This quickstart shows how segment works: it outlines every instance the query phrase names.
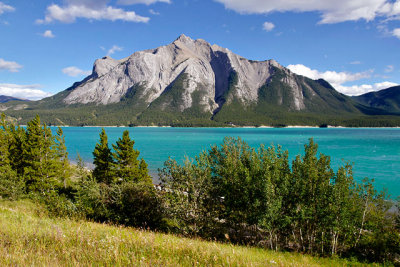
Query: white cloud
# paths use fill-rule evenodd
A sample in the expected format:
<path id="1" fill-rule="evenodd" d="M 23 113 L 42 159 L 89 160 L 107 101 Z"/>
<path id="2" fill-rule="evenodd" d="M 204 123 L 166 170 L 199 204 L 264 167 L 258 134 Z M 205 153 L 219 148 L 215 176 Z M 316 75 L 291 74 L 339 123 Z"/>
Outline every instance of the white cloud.
<path id="1" fill-rule="evenodd" d="M 97 1 L 91 0 L 77 1 L 79 0 L 68 0 L 66 6 L 61 6 L 54 4 L 47 7 L 46 15 L 44 19 L 40 19 L 36 21 L 39 24 L 43 24 L 50 23 L 54 21 L 59 21 L 63 23 L 71 23 L 75 22 L 77 18 L 83 18 L 93 20 L 109 20 L 113 21 L 120 20 L 132 22 L 140 22 L 147 23 L 149 20 L 149 18 L 138 15 L 133 11 L 125 11 L 124 9 L 116 8 L 106 5 L 108 0 Z"/>
<path id="2" fill-rule="evenodd" d="M 349 95 L 357 95 L 388 88 L 389 87 L 397 85 L 396 83 L 386 81 L 381 83 L 367 84 L 348 86 L 342 85 L 347 82 L 356 81 L 366 78 L 370 77 L 373 71 L 371 70 L 363 72 L 356 73 L 342 72 L 329 71 L 321 72 L 310 68 L 301 64 L 295 65 L 290 65 L 286 67 L 298 75 L 302 75 L 314 79 L 319 79 L 321 78 L 327 81 L 338 91 L 344 94 Z"/>
<path id="3" fill-rule="evenodd" d="M 395 28 L 397 29 L 394 29 L 392 33 L 393 35 L 394 36 L 400 39 L 400 28 Z"/>
<path id="4" fill-rule="evenodd" d="M 269 22 L 264 22 L 263 25 L 263 29 L 268 32 L 273 30 L 275 27 L 275 25 L 273 23 Z"/>
<path id="5" fill-rule="evenodd" d="M 62 72 L 67 75 L 72 77 L 83 76 L 91 75 L 92 71 L 85 71 L 78 68 L 74 66 L 69 66 L 71 67 L 67 67 L 63 69 L 62 68 Z"/>
<path id="6" fill-rule="evenodd" d="M 140 4 L 144 4 L 148 5 L 153 4 L 159 2 L 167 3 L 171 3 L 171 1 L 169 0 L 119 0 L 118 3 L 118 4 L 123 5 L 129 5 Z"/>
<path id="7" fill-rule="evenodd" d="M 120 47 L 116 45 L 113 46 L 113 47 L 108 50 L 107 55 L 109 56 L 115 53 L 115 52 L 122 51 L 123 49 L 123 47 Z"/>
<path id="8" fill-rule="evenodd" d="M 400 15 L 400 2 L 398 1 L 394 2 L 390 0 L 307 0 L 282 0 L 278 1 L 274 0 L 214 0 L 224 4 L 226 8 L 232 9 L 241 13 L 249 13 L 264 14 L 274 12 L 285 12 L 289 11 L 296 12 L 319 12 L 321 15 L 321 19 L 320 23 L 335 23 L 347 21 L 354 21 L 362 19 L 370 21 L 380 16 L 390 18 L 396 17 Z"/>
<path id="9" fill-rule="evenodd" d="M 393 65 L 390 65 L 386 66 L 386 67 L 384 71 L 387 73 L 393 72 L 394 70 L 394 66 Z"/>
<path id="10" fill-rule="evenodd" d="M 52 95 L 51 93 L 40 90 L 41 86 L 36 84 L 32 85 L 28 85 L 8 84 L 0 84 L 0 95 L 5 95 L 20 98 L 34 100 L 38 100 Z"/>
<path id="11" fill-rule="evenodd" d="M 11 72 L 18 72 L 23 66 L 17 63 L 18 62 L 10 61 L 5 61 L 4 59 L 0 58 L 0 71 L 3 70 L 7 70 Z"/>
<path id="12" fill-rule="evenodd" d="M 358 65 L 363 63 L 360 61 L 353 61 L 348 64 L 354 65 Z"/>
<path id="13" fill-rule="evenodd" d="M 290 65 L 286 67 L 296 74 L 302 75 L 308 77 L 312 79 L 317 79 L 321 78 L 324 79 L 330 83 L 335 87 L 335 85 L 339 85 L 347 82 L 354 81 L 370 77 L 373 71 L 371 70 L 363 72 L 355 73 L 343 72 L 329 71 L 321 72 L 317 70 L 314 70 L 304 65 L 300 64 Z"/>
<path id="14" fill-rule="evenodd" d="M 43 37 L 48 38 L 54 38 L 55 36 L 52 32 L 51 30 L 46 30 L 42 35 Z"/>
<path id="15" fill-rule="evenodd" d="M 384 89 L 386 89 L 393 86 L 397 86 L 399 84 L 387 81 L 386 81 L 384 82 L 371 84 L 367 84 L 348 86 L 338 85 L 338 86 L 334 88 L 336 89 L 340 92 L 349 95 L 358 95 L 363 94 L 374 91 L 378 91 Z"/>
<path id="16" fill-rule="evenodd" d="M 152 9 L 150 9 L 149 12 L 150 14 L 155 15 L 160 15 L 160 13 Z"/>
<path id="17" fill-rule="evenodd" d="M 15 8 L 9 5 L 7 5 L 2 2 L 0 2 L 0 15 L 4 13 L 5 12 L 11 12 L 15 10 Z"/>

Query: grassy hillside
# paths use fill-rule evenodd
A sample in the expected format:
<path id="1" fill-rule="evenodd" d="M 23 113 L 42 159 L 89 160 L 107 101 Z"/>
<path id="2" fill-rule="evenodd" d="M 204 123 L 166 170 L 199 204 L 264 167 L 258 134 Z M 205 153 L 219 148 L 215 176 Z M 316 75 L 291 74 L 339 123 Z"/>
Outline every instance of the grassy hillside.
<path id="1" fill-rule="evenodd" d="M 29 265 L 50 266 L 98 265 L 117 266 L 135 265 L 154 266 L 292 266 L 343 266 L 347 265 L 360 266 L 364 264 L 336 259 L 318 258 L 301 254 L 276 252 L 260 249 L 182 238 L 176 236 L 89 222 L 47 217 L 46 210 L 31 202 L 25 201 L 12 202 L 8 201 L 0 201 L 0 266 L 25 266 Z"/>

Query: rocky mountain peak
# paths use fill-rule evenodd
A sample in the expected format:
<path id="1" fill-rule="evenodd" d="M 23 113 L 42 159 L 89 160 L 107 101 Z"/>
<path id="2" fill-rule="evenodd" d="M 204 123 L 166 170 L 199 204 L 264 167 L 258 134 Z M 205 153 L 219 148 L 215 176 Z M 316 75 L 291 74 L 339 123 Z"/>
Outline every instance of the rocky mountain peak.
<path id="1" fill-rule="evenodd" d="M 195 40 L 183 34 L 174 41 L 168 45 L 153 49 L 136 52 L 127 58 L 117 60 L 107 56 L 95 61 L 92 75 L 88 77 L 71 89 L 69 94 L 63 101 L 67 104 L 87 103 L 104 104 L 117 103 L 128 94 L 132 95 L 132 88 L 141 88 L 140 92 L 135 90 L 134 97 L 141 103 L 145 103 L 148 107 L 155 101 L 162 102 L 162 107 L 166 109 L 173 104 L 180 112 L 198 105 L 203 112 L 216 113 L 225 103 L 229 103 L 234 99 L 245 105 L 256 103 L 259 99 L 259 89 L 270 81 L 276 69 L 282 70 L 283 76 L 279 81 L 287 86 L 289 92 L 278 95 L 277 104 L 285 103 L 281 98 L 286 94 L 291 98 L 289 107 L 294 110 L 301 110 L 305 108 L 303 92 L 304 86 L 300 85 L 295 75 L 274 60 L 258 61 L 249 60 L 238 55 L 226 48 L 210 44 L 204 40 L 200 39 Z M 175 88 L 174 97 L 178 97 L 179 101 L 167 97 L 171 88 Z"/>
<path id="2" fill-rule="evenodd" d="M 111 71 L 120 61 L 114 59 L 109 56 L 105 56 L 105 57 L 96 60 L 93 67 L 93 71 L 92 75 L 97 78 Z"/>

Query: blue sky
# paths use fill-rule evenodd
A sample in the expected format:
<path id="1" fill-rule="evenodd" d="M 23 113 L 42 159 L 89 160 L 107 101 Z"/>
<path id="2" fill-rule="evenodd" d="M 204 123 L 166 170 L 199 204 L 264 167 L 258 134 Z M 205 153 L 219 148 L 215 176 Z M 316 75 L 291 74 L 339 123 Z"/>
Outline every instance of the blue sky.
<path id="1" fill-rule="evenodd" d="M 182 33 L 195 39 L 200 38 L 227 48 L 249 59 L 258 60 L 273 59 L 297 73 L 313 78 L 324 78 L 333 84 L 337 90 L 352 95 L 389 87 L 400 83 L 400 0 L 245 0 L 58 0 L 48 1 L 0 0 L 0 94 L 37 99 L 62 91 L 89 74 L 96 59 L 108 55 L 118 59 L 128 56 L 136 51 L 153 48 L 170 43 Z"/>

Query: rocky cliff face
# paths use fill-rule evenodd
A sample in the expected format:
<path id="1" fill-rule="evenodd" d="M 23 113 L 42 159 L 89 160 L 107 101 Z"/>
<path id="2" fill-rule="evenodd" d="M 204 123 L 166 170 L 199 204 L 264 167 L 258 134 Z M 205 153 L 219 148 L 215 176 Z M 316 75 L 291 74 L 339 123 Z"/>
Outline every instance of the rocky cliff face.
<path id="1" fill-rule="evenodd" d="M 291 109 L 296 110 L 301 110 L 305 108 L 303 92 L 303 88 L 298 82 L 296 75 L 273 60 L 261 61 L 251 61 L 233 53 L 229 50 L 216 45 L 211 45 L 202 39 L 194 40 L 184 35 L 182 35 L 171 44 L 154 49 L 137 52 L 126 58 L 117 60 L 107 57 L 96 60 L 93 69 L 93 73 L 83 82 L 76 85 L 64 100 L 65 104 L 85 104 L 92 103 L 105 105 L 118 102 L 135 86 L 139 86 L 143 89 L 134 96 L 149 105 L 165 93 L 180 76 L 184 74 L 183 90 L 178 108 L 181 112 L 193 106 L 195 101 L 202 107 L 203 111 L 212 113 L 234 97 L 245 105 L 257 102 L 259 97 L 259 88 L 268 82 L 276 69 L 282 70 L 286 74 L 281 82 L 288 85 L 290 89 L 289 95 L 292 100 Z M 192 98 L 195 92 L 199 93 L 200 99 Z M 234 87 L 230 86 L 233 76 L 235 80 Z M 315 94 L 310 87 L 311 94 Z M 167 108 L 169 103 L 164 103 Z M 229 89 L 229 97 L 226 97 Z"/>

